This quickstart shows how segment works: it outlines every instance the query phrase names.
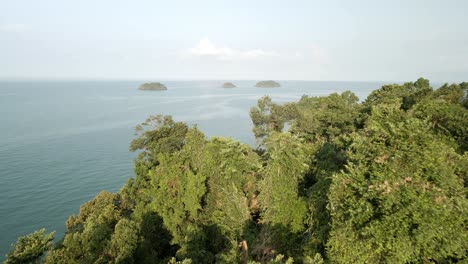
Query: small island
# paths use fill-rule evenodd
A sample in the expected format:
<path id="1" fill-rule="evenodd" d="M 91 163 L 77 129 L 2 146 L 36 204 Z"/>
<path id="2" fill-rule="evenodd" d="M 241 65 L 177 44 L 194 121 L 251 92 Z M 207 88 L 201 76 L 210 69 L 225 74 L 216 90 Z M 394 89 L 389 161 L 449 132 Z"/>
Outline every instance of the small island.
<path id="1" fill-rule="evenodd" d="M 157 82 L 152 82 L 150 83 L 145 83 L 141 85 L 138 89 L 141 90 L 167 90 L 167 88 L 164 84 Z"/>
<path id="2" fill-rule="evenodd" d="M 261 81 L 256 83 L 255 87 L 266 88 L 271 88 L 280 87 L 281 85 L 279 83 L 272 80 L 267 80 L 269 81 Z"/>
<path id="3" fill-rule="evenodd" d="M 225 88 L 236 88 L 236 85 L 232 84 L 234 83 L 229 82 L 225 82 L 222 87 Z"/>

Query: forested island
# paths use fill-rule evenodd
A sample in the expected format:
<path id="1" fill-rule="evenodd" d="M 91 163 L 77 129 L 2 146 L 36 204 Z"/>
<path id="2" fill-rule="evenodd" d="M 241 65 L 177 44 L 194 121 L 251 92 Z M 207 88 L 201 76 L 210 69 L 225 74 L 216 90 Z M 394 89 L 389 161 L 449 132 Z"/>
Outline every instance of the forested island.
<path id="1" fill-rule="evenodd" d="M 282 86 L 279 83 L 272 80 L 267 80 L 269 81 L 260 81 L 255 84 L 255 87 L 264 88 L 274 88 Z"/>
<path id="2" fill-rule="evenodd" d="M 164 84 L 157 82 L 151 82 L 149 83 L 145 83 L 141 85 L 138 89 L 141 90 L 167 90 L 167 88 Z"/>
<path id="3" fill-rule="evenodd" d="M 173 120 L 170 116 L 152 116 L 136 128 L 137 137 L 130 143 L 130 150 L 139 152 L 134 166 L 135 174 L 117 193 L 102 192 L 81 207 L 78 215 L 72 215 L 66 222 L 67 231 L 64 238 L 53 244 L 53 234 L 42 230 L 20 238 L 7 257 L 6 263 L 304 263 L 453 263 L 466 261 L 468 257 L 468 202 L 467 198 L 468 146 L 468 83 L 444 85 L 435 91 L 427 80 L 421 78 L 414 82 L 386 85 L 374 91 L 361 103 L 353 92 L 334 93 L 323 97 L 304 96 L 297 102 L 277 104 L 268 97 L 262 97 L 250 112 L 259 148 L 254 148 L 229 138 L 216 137 L 208 138 L 195 126 Z"/>
<path id="4" fill-rule="evenodd" d="M 235 86 L 232 82 L 225 82 L 222 87 L 225 88 L 236 88 L 236 84 Z"/>

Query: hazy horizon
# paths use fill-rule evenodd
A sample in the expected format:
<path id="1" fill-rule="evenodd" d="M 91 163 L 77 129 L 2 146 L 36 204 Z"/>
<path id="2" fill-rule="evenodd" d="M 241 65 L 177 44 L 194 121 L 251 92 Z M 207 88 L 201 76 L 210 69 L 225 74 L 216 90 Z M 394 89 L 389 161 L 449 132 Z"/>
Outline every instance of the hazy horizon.
<path id="1" fill-rule="evenodd" d="M 49 77 L 37 78 L 30 78 L 26 77 L 22 78 L 0 78 L 0 82 L 63 82 L 67 82 L 71 81 L 82 82 L 80 81 L 87 82 L 87 81 L 94 82 L 104 82 L 115 81 L 132 82 L 136 81 L 153 82 L 157 82 L 172 81 L 176 82 L 211 81 L 217 81 L 221 82 L 234 81 L 250 81 L 254 82 L 268 80 L 278 81 L 313 82 L 321 82 L 354 83 L 380 83 L 384 82 L 387 83 L 389 82 L 400 83 L 416 81 L 420 77 L 425 78 L 423 75 L 419 77 L 414 79 L 408 80 L 334 80 L 292 79 L 276 79 L 270 78 L 262 79 L 242 78 L 230 79 L 226 78 L 216 79 L 194 78 L 153 78 L 149 77 L 133 78 L 74 78 L 72 77 L 68 78 L 64 77 L 56 78 Z M 446 82 L 434 81 L 428 80 L 432 83 L 444 83 Z"/>

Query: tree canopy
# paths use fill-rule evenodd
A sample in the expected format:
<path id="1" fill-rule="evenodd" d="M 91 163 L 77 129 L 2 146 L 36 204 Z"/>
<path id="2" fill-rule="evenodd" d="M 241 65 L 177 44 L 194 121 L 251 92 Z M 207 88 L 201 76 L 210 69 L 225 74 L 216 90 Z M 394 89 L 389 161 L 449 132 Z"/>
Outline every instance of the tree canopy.
<path id="1" fill-rule="evenodd" d="M 258 140 L 258 147 L 254 148 L 234 140 L 220 137 L 207 138 L 200 130 L 166 116 L 153 116 L 137 127 L 130 149 L 139 153 L 135 162 L 135 175 L 116 193 L 102 192 L 81 207 L 78 215 L 71 215 L 66 224 L 67 231 L 63 239 L 52 245 L 53 235 L 41 230 L 20 238 L 7 257 L 6 263 L 451 263 L 468 261 L 468 182 L 468 132 L 467 83 L 445 85 L 433 90 L 428 80 L 421 78 L 414 82 L 386 85 L 374 91 L 362 102 L 350 91 L 322 97 L 303 96 L 298 102 L 277 104 L 269 97 L 262 97 L 250 111 L 254 134 Z"/>

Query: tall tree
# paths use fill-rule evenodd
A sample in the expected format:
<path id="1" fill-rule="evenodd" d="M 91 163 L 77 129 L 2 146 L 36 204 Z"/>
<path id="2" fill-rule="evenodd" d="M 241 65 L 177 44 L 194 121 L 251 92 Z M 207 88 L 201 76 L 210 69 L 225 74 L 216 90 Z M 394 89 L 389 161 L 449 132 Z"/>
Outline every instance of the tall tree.
<path id="1" fill-rule="evenodd" d="M 260 146 L 264 144 L 263 140 L 267 137 L 273 132 L 280 132 L 284 129 L 285 123 L 292 119 L 296 116 L 296 111 L 295 104 L 291 103 L 282 105 L 275 104 L 269 96 L 264 96 L 258 100 L 256 107 L 252 107 L 250 111 L 250 116 L 254 126 L 253 132 Z"/>
<path id="2" fill-rule="evenodd" d="M 304 223 L 307 211 L 305 202 L 303 198 L 299 196 L 299 184 L 308 168 L 308 151 L 299 138 L 288 133 L 275 133 L 266 140 L 268 163 L 263 172 L 263 177 L 259 183 L 259 189 L 260 193 L 258 197 L 261 206 L 262 214 L 262 221 L 273 225 L 278 224 L 291 228 L 294 233 L 304 229 Z"/>

